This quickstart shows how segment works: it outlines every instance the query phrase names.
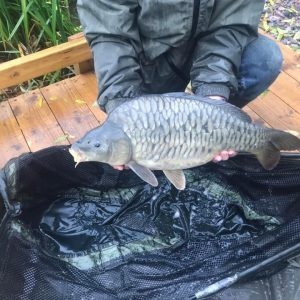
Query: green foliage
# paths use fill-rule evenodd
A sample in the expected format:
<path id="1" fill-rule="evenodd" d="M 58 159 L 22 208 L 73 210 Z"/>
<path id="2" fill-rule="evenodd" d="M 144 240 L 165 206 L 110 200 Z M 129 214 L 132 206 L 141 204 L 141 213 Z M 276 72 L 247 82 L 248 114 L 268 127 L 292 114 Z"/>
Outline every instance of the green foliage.
<path id="1" fill-rule="evenodd" d="M 69 0 L 50 0 L 46 1 L 34 0 L 9 0 L 11 1 L 0 0 L 0 50 L 1 60 L 5 60 L 9 59 L 37 51 L 41 49 L 67 41 L 67 37 L 79 31 L 79 26 L 74 24 L 74 20 L 72 20 L 69 8 Z"/>
<path id="2" fill-rule="evenodd" d="M 72 35 L 80 31 L 79 21 L 76 19 L 75 6 L 75 0 L 49 0 L 45 1 L 37 0 L 0 0 L 0 63 L 8 60 L 44 49 L 67 41 L 68 36 Z M 24 85 L 18 87 L 23 92 L 28 90 L 50 84 L 72 74 L 72 70 L 64 69 L 48 74 L 43 77 L 33 80 Z"/>
<path id="3" fill-rule="evenodd" d="M 297 27 L 299 24 L 299 19 L 300 13 L 298 9 L 292 5 L 290 7 L 286 5 L 279 0 L 266 0 L 265 5 L 265 9 L 260 22 L 260 28 L 274 37 L 277 41 L 281 41 L 285 44 L 289 45 L 294 51 L 299 51 L 300 31 L 297 31 Z M 296 4 L 297 0 L 291 2 Z"/>

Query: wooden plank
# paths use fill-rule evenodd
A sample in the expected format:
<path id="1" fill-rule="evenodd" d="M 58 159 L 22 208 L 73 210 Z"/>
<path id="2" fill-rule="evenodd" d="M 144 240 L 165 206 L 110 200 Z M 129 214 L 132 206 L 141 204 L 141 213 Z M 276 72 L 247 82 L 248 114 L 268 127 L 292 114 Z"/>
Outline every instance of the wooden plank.
<path id="1" fill-rule="evenodd" d="M 300 53 L 297 53 L 295 52 L 287 46 L 285 45 L 279 44 L 283 54 L 284 55 L 283 68 L 282 68 L 284 72 L 296 80 L 299 80 L 300 76 L 300 67 L 299 69 L 300 61 Z"/>
<path id="2" fill-rule="evenodd" d="M 40 90 L 49 105 L 52 111 L 56 117 L 58 122 L 62 128 L 65 134 L 68 135 L 69 139 L 71 142 L 79 138 L 83 135 L 89 130 L 99 125 L 99 123 L 96 118 L 92 113 L 86 103 L 81 99 L 81 95 L 74 89 L 67 84 L 68 79 L 57 83 L 50 86 L 45 87 Z"/>
<path id="3" fill-rule="evenodd" d="M 69 42 L 70 41 L 79 39 L 84 38 L 84 34 L 81 30 L 81 32 L 79 32 L 68 37 Z"/>
<path id="4" fill-rule="evenodd" d="M 271 127 L 283 130 L 290 130 L 295 131 L 300 133 L 300 114 L 294 110 L 291 106 L 288 105 L 284 102 L 277 96 L 273 93 L 269 91 L 263 95 L 259 96 L 256 100 L 251 102 L 248 106 L 270 125 Z"/>
<path id="5" fill-rule="evenodd" d="M 67 81 L 67 84 L 71 84 L 70 88 L 78 90 L 76 91 L 81 95 L 81 99 L 86 102 L 92 112 L 100 123 L 103 123 L 106 118 L 106 114 L 100 109 L 96 100 L 98 95 L 98 90 L 97 81 L 94 73 L 93 72 L 89 72 L 89 73 L 82 74 L 74 77 Z"/>
<path id="6" fill-rule="evenodd" d="M 262 126 L 269 127 L 271 127 L 265 120 L 260 117 L 262 116 L 260 116 L 252 109 L 248 106 L 244 107 L 243 109 L 251 118 L 253 122 Z"/>
<path id="7" fill-rule="evenodd" d="M 86 73 L 92 71 L 94 68 L 94 63 L 93 59 L 89 59 L 88 61 L 84 61 L 73 65 L 75 74 L 77 75 Z M 68 37 L 68 41 L 84 38 L 84 36 L 83 32 L 80 32 L 78 33 Z"/>
<path id="8" fill-rule="evenodd" d="M 64 142 L 59 142 L 59 138 L 63 135 L 63 132 L 46 102 L 44 100 L 38 89 L 27 94 L 21 95 L 15 98 L 10 99 L 9 102 L 12 108 L 13 112 L 26 139 L 28 145 L 31 151 L 36 151 L 45 147 L 53 145 L 61 144 Z"/>
<path id="9" fill-rule="evenodd" d="M 25 81 L 39 76 L 77 63 L 91 59 L 92 55 L 89 47 L 84 37 L 65 43 L 22 57 L 6 62 L 0 64 L 0 89 L 16 85 Z"/>
<path id="10" fill-rule="evenodd" d="M 30 151 L 18 123 L 14 116 L 8 101 L 4 101 L 0 103 L 0 143 L 1 147 L 0 154 L 0 167 L 1 169 L 8 160 L 21 154 Z"/>
<path id="11" fill-rule="evenodd" d="M 289 105 L 295 109 L 299 114 L 300 112 L 300 83 L 295 79 L 291 77 L 283 71 L 278 77 L 276 81 L 269 87 L 269 90 L 277 96 L 279 97 Z M 298 81 L 300 78 L 299 76 Z"/>

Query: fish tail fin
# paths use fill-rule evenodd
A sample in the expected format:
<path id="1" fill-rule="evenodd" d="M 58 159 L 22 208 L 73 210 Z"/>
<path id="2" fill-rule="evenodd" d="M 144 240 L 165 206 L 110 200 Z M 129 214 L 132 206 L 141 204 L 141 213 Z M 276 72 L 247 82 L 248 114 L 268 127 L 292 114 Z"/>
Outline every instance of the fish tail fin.
<path id="1" fill-rule="evenodd" d="M 289 151 L 296 150 L 300 150 L 300 139 L 296 136 L 290 133 L 278 130 L 273 129 L 269 129 L 268 132 L 269 138 L 267 142 L 265 147 L 255 154 L 258 160 L 265 169 L 270 170 L 276 167 L 280 159 L 280 151 L 283 150 Z"/>
<path id="2" fill-rule="evenodd" d="M 300 139 L 296 136 L 288 132 L 273 129 L 269 129 L 270 142 L 278 149 L 281 150 L 291 151 L 296 150 L 300 150 Z"/>

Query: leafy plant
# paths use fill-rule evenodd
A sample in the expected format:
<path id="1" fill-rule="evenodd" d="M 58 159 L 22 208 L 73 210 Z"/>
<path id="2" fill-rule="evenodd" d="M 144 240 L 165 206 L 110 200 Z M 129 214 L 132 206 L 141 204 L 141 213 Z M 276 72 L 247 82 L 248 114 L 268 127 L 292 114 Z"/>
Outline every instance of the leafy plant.
<path id="1" fill-rule="evenodd" d="M 8 55 L 14 57 L 24 55 L 51 46 L 67 41 L 67 37 L 79 31 L 78 23 L 74 25 L 74 20 L 71 19 L 71 15 L 69 11 L 69 0 L 51 0 L 46 1 L 34 0 L 13 0 L 8 2 L 4 0 L 0 0 L 0 52 L 3 57 Z"/>
<path id="2" fill-rule="evenodd" d="M 26 55 L 51 46 L 66 42 L 69 36 L 80 31 L 79 21 L 70 13 L 70 9 L 74 9 L 74 0 L 71 8 L 68 0 L 49 0 L 45 1 L 35 0 L 9 0 L 11 1 L 0 0 L 0 62 L 6 61 L 18 57 Z M 60 79 L 63 73 L 68 73 L 69 69 L 48 74 L 42 78 L 31 82 L 26 87 L 26 89 L 51 83 Z"/>

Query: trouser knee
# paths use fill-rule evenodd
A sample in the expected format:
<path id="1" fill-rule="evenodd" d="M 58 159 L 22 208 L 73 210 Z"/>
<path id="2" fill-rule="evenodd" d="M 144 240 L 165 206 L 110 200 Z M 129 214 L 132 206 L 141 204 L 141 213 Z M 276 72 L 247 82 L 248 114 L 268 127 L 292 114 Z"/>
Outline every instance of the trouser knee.
<path id="1" fill-rule="evenodd" d="M 254 99 L 268 88 L 275 80 L 281 71 L 283 59 L 281 51 L 278 45 L 272 40 L 264 36 L 260 36 L 248 45 L 244 51 L 238 76 L 238 90 L 236 94 L 232 96 L 229 100 L 232 104 L 242 107 Z"/>

